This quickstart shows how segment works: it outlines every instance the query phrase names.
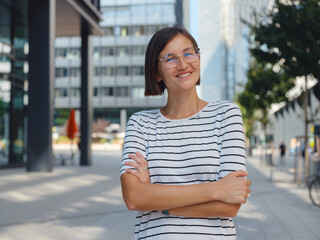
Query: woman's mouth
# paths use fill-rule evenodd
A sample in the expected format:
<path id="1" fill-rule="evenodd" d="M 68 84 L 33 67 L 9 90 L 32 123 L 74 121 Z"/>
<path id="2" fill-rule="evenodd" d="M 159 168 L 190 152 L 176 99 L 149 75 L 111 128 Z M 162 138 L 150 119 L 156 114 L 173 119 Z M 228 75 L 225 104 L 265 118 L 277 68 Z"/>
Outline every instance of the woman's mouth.
<path id="1" fill-rule="evenodd" d="M 193 73 L 189 72 L 188 73 L 184 73 L 177 76 L 179 78 L 185 78 L 191 75 Z"/>

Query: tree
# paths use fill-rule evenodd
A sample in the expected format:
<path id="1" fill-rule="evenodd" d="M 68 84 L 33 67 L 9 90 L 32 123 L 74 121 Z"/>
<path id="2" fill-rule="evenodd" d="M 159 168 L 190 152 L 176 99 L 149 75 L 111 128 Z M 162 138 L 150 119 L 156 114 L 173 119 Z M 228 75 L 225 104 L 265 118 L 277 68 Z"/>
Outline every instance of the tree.
<path id="1" fill-rule="evenodd" d="M 257 120 L 261 122 L 264 131 L 265 139 L 267 139 L 267 129 L 266 127 L 269 121 L 268 114 L 272 104 L 282 102 L 288 100 L 286 96 L 287 89 L 293 88 L 294 84 L 293 79 L 288 76 L 284 71 L 271 65 L 270 63 L 262 62 L 257 62 L 255 58 L 253 58 L 247 73 L 248 80 L 242 93 L 238 95 L 237 100 L 245 111 L 242 111 L 243 116 L 246 127 L 246 133 L 247 137 L 250 137 L 254 121 Z"/>
<path id="2" fill-rule="evenodd" d="M 308 77 L 314 77 L 320 80 L 320 23 L 319 19 L 320 13 L 320 2 L 317 0 L 275 0 L 273 9 L 263 18 L 256 16 L 256 24 L 249 24 L 254 38 L 254 45 L 250 53 L 255 57 L 258 62 L 267 62 L 282 69 L 287 75 L 294 78 L 299 77 L 304 77 L 305 81 L 305 99 L 304 103 L 305 127 L 305 142 L 308 143 L 308 124 L 311 120 L 308 117 L 308 91 L 307 87 Z M 308 148 L 305 153 L 306 165 L 306 178 L 309 174 L 308 170 L 309 168 Z"/>

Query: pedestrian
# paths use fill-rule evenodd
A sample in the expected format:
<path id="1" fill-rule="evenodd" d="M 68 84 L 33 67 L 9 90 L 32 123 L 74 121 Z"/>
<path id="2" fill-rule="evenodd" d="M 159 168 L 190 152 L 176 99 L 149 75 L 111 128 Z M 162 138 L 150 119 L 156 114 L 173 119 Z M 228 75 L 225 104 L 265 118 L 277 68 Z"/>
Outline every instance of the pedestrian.
<path id="1" fill-rule="evenodd" d="M 279 147 L 280 153 L 280 163 L 283 165 L 285 165 L 285 160 L 286 148 L 286 144 L 285 146 L 284 141 L 282 141 Z"/>
<path id="2" fill-rule="evenodd" d="M 199 98 L 196 91 L 196 85 L 200 85 L 200 53 L 197 43 L 187 30 L 179 26 L 163 28 L 154 34 L 147 47 L 145 62 L 145 96 L 152 96 L 162 95 L 167 90 L 167 104 L 159 109 L 138 112 L 132 115 L 128 121 L 124 144 L 122 165 L 120 171 L 123 197 L 128 209 L 137 211 L 135 230 L 135 239 L 151 239 L 155 240 L 168 239 L 173 240 L 182 239 L 186 240 L 219 239 L 235 239 L 236 233 L 232 218 L 236 216 L 241 205 L 245 203 L 249 197 L 251 181 L 247 179 L 244 134 L 241 114 L 238 106 L 227 101 L 207 102 Z"/>

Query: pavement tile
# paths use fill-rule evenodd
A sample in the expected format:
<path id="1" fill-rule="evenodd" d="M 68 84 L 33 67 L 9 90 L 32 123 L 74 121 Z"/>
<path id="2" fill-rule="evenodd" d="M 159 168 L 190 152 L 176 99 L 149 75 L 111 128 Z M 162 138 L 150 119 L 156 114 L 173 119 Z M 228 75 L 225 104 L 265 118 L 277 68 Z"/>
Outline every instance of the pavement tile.
<path id="1" fill-rule="evenodd" d="M 127 210 L 122 200 L 119 176 L 119 167 L 121 159 L 121 152 L 118 148 L 106 152 L 99 148 L 99 151 L 93 151 L 93 167 L 80 167 L 76 165 L 56 166 L 53 173 L 27 173 L 22 169 L 0 170 L 0 240 L 62 240 L 66 239 L 83 240 L 101 239 L 120 240 L 133 239 L 135 212 Z M 253 182 L 251 196 L 247 203 L 241 207 L 238 216 L 234 219 L 238 235 L 237 240 L 302 240 L 320 240 L 320 210 L 310 203 L 307 188 L 303 186 L 299 187 L 293 182 L 293 175 L 290 171 L 293 166 L 293 158 L 287 157 L 287 164 L 283 168 L 290 169 L 286 171 L 274 171 L 273 182 L 270 181 L 271 166 L 261 166 L 259 157 L 248 157 L 248 167 L 249 177 Z"/>

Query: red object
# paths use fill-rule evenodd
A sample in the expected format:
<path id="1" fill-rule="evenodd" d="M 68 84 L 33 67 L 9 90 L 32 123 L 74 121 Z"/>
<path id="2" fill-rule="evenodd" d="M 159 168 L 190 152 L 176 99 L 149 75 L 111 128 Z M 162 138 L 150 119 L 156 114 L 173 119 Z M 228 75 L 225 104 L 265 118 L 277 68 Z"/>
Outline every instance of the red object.
<path id="1" fill-rule="evenodd" d="M 67 129 L 67 133 L 68 139 L 69 137 L 72 141 L 73 140 L 78 129 L 77 130 L 77 126 L 75 120 L 75 112 L 73 108 L 72 110 L 71 108 L 69 117 L 68 122 Z"/>

